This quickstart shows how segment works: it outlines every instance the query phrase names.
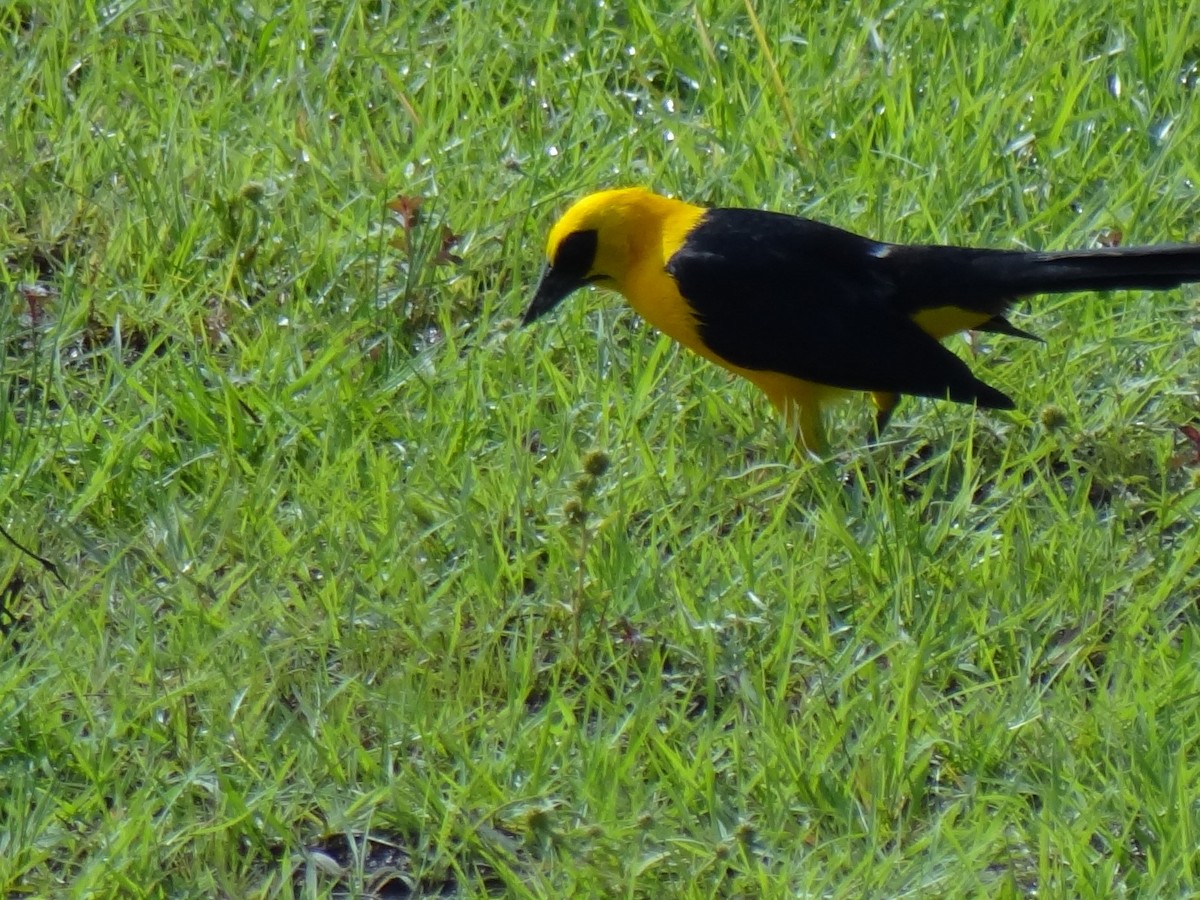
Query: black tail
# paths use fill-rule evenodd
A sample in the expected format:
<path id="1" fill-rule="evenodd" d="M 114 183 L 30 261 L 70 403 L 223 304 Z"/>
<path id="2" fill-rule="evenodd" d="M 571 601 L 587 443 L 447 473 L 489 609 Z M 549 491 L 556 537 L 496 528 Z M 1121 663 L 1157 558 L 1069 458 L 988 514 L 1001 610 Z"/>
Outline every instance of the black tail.
<path id="1" fill-rule="evenodd" d="M 1034 294 L 1117 289 L 1165 289 L 1200 280 L 1200 245 L 1168 245 L 1145 247 L 1129 247 L 1057 252 L 1026 252 L 927 246 L 893 247 L 887 258 L 895 267 L 893 271 L 902 306 L 910 311 L 950 304 L 1000 315 L 1013 299 Z"/>
<path id="2" fill-rule="evenodd" d="M 1002 258 L 983 266 L 984 271 L 995 265 L 997 280 L 1009 285 L 1017 296 L 1048 292 L 1124 289 L 1165 289 L 1200 280 L 1200 246 L 1180 245 L 1148 247 L 1108 248 L 1082 251 L 1019 253 L 1006 265 Z"/>

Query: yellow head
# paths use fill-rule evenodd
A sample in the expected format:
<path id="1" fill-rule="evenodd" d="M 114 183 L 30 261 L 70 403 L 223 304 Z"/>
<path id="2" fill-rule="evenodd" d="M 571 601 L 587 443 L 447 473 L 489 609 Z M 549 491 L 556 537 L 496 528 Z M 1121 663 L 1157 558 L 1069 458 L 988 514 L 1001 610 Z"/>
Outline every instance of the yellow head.
<path id="1" fill-rule="evenodd" d="M 548 312 L 574 291 L 588 284 L 596 284 L 619 290 L 622 282 L 646 236 L 646 223 L 662 217 L 656 210 L 657 205 L 668 201 L 639 187 L 598 192 L 584 197 L 569 208 L 551 229 L 546 248 L 548 263 L 522 323 L 528 324 Z"/>

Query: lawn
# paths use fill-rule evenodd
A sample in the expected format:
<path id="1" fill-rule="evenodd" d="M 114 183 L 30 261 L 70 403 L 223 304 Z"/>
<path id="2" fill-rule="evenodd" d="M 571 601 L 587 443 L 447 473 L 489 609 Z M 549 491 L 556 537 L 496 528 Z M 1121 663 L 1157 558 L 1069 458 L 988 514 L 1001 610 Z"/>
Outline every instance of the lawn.
<path id="1" fill-rule="evenodd" d="M 1200 2 L 811 4 L 481 3 L 15 3 L 0 7 L 0 117 L 0 894 L 7 896 L 830 896 L 1169 896 L 1200 892 L 1200 453 L 1183 432 L 1200 418 L 1200 289 L 1036 297 L 1013 317 L 1046 344 L 993 335 L 950 341 L 982 378 L 1018 400 L 1011 414 L 910 398 L 873 449 L 867 403 L 846 403 L 831 417 L 832 460 L 804 461 L 759 393 L 645 328 L 617 297 L 584 290 L 530 329 L 516 327 L 539 274 L 547 228 L 572 199 L 597 188 L 637 183 L 703 203 L 779 208 L 888 240 L 1042 249 L 1200 240 Z"/>

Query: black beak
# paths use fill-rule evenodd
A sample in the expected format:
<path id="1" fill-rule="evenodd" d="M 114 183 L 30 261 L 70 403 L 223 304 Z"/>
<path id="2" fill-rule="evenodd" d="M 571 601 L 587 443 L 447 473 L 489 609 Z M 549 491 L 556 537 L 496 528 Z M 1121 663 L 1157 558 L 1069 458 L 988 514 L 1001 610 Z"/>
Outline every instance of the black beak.
<path id="1" fill-rule="evenodd" d="M 522 326 L 528 325 L 553 309 L 569 295 L 579 288 L 589 283 L 588 279 L 564 275 L 556 271 L 553 266 L 547 266 L 536 289 L 535 294 L 522 320 Z"/>

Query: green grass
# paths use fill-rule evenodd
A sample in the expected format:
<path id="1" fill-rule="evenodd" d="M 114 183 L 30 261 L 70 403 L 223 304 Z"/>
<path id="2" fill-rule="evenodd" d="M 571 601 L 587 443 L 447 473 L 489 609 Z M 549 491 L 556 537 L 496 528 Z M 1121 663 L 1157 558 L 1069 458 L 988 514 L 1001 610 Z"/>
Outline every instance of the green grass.
<path id="1" fill-rule="evenodd" d="M 631 182 L 705 201 L 797 211 L 886 239 L 1063 248 L 1119 231 L 1125 243 L 1200 240 L 1200 2 L 795 4 L 709 4 L 674 12 L 641 4 L 436 3 L 29 4 L 1 8 L 0 157 L 0 526 L 61 573 L 0 542 L 0 888 L 8 896 L 324 896 L 401 890 L 474 896 L 1171 896 L 1200 891 L 1200 484 L 1177 429 L 1200 415 L 1197 290 L 1037 298 L 1017 320 L 1048 344 L 985 338 L 971 365 L 1020 403 L 1011 415 L 908 400 L 882 448 L 867 452 L 868 409 L 851 403 L 830 424 L 840 456 L 826 465 L 795 462 L 787 436 L 757 393 L 645 329 L 615 298 L 582 294 L 527 332 L 514 326 L 537 278 L 546 228 L 573 196 Z M 410 229 L 388 202 L 423 199 Z"/>

